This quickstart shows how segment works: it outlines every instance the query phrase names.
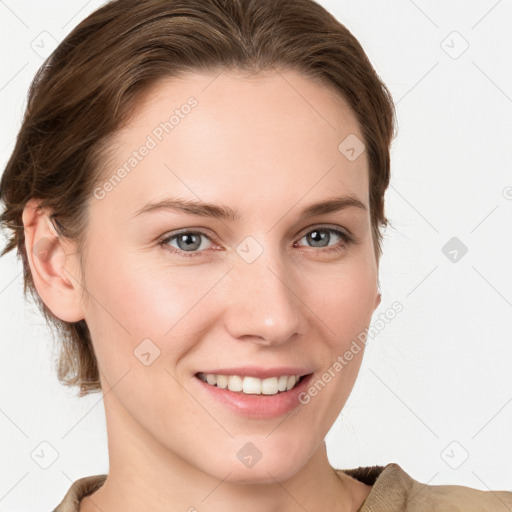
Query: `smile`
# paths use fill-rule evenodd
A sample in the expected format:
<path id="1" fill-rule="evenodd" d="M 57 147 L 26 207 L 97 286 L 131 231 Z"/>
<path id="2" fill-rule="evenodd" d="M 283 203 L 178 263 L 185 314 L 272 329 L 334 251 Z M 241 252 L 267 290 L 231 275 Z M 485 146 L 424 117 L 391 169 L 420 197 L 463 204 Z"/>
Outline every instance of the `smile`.
<path id="1" fill-rule="evenodd" d="M 208 384 L 221 389 L 227 389 L 230 391 L 244 394 L 261 395 L 274 395 L 291 390 L 301 381 L 301 375 L 285 375 L 260 379 L 256 377 L 235 375 L 211 374 L 200 372 L 197 377 Z"/>

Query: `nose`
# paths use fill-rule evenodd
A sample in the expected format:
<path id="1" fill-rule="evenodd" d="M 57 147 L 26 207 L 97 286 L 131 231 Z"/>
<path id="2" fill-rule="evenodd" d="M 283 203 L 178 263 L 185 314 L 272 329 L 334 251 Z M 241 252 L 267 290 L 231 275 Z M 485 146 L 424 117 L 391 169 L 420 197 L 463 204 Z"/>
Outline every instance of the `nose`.
<path id="1" fill-rule="evenodd" d="M 224 315 L 226 328 L 233 337 L 240 340 L 268 346 L 283 344 L 304 331 L 306 319 L 303 314 L 305 306 L 301 288 L 300 282 L 292 268 L 285 268 L 279 256 L 266 250 L 255 262 L 248 263 L 242 259 L 238 258 L 228 277 L 229 281 L 228 299 Z"/>

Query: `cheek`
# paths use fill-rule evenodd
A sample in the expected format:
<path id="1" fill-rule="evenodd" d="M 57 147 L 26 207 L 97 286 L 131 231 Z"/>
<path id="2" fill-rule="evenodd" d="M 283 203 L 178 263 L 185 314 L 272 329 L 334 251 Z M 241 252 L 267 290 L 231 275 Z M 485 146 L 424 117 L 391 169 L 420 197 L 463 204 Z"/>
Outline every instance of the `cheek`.
<path id="1" fill-rule="evenodd" d="M 122 405 L 128 409 L 131 416 L 150 430 L 157 424 L 185 436 L 191 427 L 182 425 L 181 417 L 196 417 L 202 412 L 182 389 L 178 382 L 182 380 L 180 363 L 201 337 L 200 301 L 218 278 L 212 278 L 190 287 L 191 272 L 173 271 L 143 265 L 143 259 L 109 251 L 109 258 L 102 259 L 100 254 L 91 257 L 89 261 L 102 262 L 88 268 L 87 287 L 93 297 L 86 320 L 90 330 L 99 366 L 109 387 L 115 386 L 113 393 Z"/>
<path id="2" fill-rule="evenodd" d="M 302 292 L 306 303 L 311 309 L 317 318 L 316 323 L 325 329 L 326 339 L 330 339 L 337 348 L 341 349 L 368 326 L 374 311 L 375 301 L 378 292 L 376 271 L 370 260 L 359 257 L 332 265 L 322 273 L 310 277 L 304 284 L 304 288 L 307 292 Z"/>
<path id="3" fill-rule="evenodd" d="M 222 274 L 214 271 L 198 271 L 199 267 L 185 266 L 172 268 L 152 259 L 151 264 L 146 263 L 151 259 L 146 255 L 136 255 L 114 251 L 105 247 L 89 257 L 90 264 L 87 269 L 86 286 L 92 298 L 85 317 L 94 341 L 98 340 L 97 354 L 100 361 L 117 367 L 119 371 L 132 367 L 134 355 L 141 343 L 145 343 L 150 350 L 159 355 L 159 362 L 165 359 L 177 360 L 190 349 L 208 319 L 205 308 L 213 314 L 211 302 L 206 297 L 209 291 L 219 280 Z"/>

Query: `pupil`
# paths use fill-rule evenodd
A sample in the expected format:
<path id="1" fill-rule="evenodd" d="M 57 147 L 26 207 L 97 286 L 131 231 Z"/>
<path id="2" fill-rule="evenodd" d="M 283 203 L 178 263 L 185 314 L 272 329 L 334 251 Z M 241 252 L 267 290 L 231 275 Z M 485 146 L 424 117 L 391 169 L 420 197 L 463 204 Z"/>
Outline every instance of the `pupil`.
<path id="1" fill-rule="evenodd" d="M 325 241 L 328 235 L 325 231 L 316 230 L 312 232 L 311 233 L 310 237 L 315 243 L 319 241 L 321 242 L 322 240 Z"/>
<path id="2" fill-rule="evenodd" d="M 198 244 L 199 238 L 196 234 L 187 234 L 189 233 L 181 235 L 178 239 L 179 246 L 180 244 L 181 246 L 180 242 L 184 242 L 186 246 L 180 248 L 185 250 L 190 249 L 193 245 L 192 249 L 197 249 L 200 244 Z"/>

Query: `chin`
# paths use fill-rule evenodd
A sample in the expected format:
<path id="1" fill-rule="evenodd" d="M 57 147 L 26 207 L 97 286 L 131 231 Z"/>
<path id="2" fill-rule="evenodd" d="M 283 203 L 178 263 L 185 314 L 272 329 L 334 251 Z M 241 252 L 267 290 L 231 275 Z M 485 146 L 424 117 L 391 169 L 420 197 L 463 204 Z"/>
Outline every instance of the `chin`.
<path id="1" fill-rule="evenodd" d="M 220 473 L 217 477 L 228 482 L 244 485 L 271 484 L 288 480 L 301 470 L 304 464 L 265 464 L 260 460 L 253 468 L 242 468 L 237 465 L 237 467 L 226 468 L 230 475 L 226 478 L 226 473 Z"/>
<path id="2" fill-rule="evenodd" d="M 278 443 L 283 436 L 278 436 L 272 441 L 272 433 L 268 439 L 260 438 L 251 440 L 247 438 L 243 441 L 237 440 L 231 442 L 236 445 L 236 450 L 232 450 L 231 446 L 224 448 L 223 453 L 231 453 L 231 455 L 219 460 L 217 464 L 207 472 L 220 479 L 234 483 L 245 484 L 268 484 L 276 481 L 284 481 L 292 477 L 305 467 L 315 449 L 304 444 L 304 438 L 299 440 L 298 436 L 290 443 Z M 210 460 L 214 460 L 219 456 L 219 452 L 211 456 Z"/>

